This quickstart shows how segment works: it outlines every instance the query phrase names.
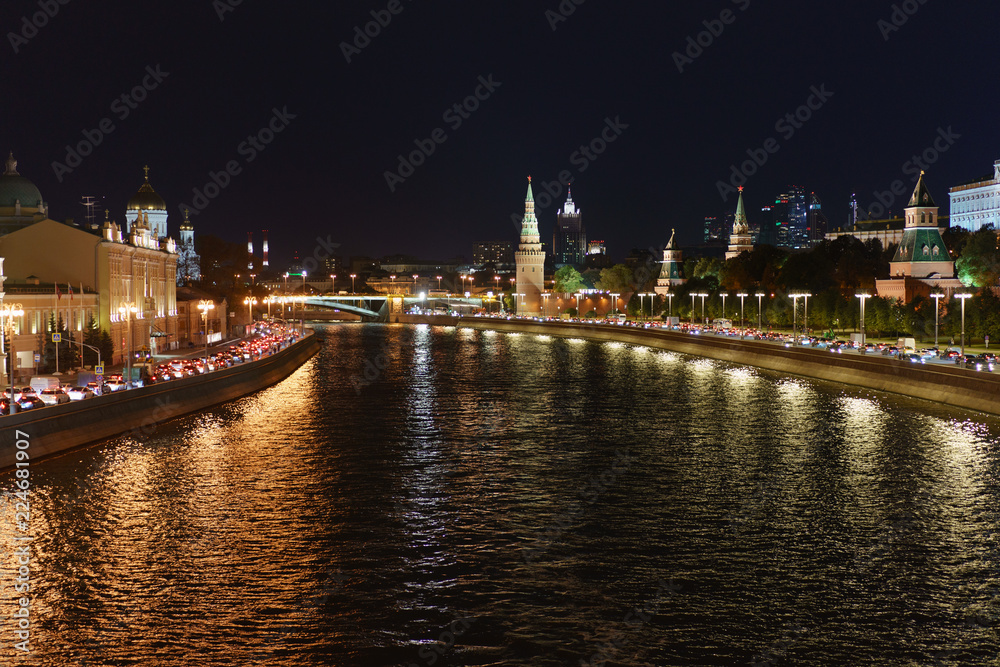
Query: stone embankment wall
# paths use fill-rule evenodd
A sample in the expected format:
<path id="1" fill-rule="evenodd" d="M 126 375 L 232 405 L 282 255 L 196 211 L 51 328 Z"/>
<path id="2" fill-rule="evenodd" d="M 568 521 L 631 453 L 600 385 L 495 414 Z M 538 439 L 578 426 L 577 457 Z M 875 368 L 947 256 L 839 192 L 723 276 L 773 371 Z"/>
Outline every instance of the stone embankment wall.
<path id="1" fill-rule="evenodd" d="M 777 344 L 712 336 L 701 336 L 660 329 L 641 329 L 613 325 L 524 321 L 466 317 L 399 315 L 399 322 L 422 323 L 541 334 L 629 343 L 761 368 L 785 374 L 836 382 L 923 399 L 946 405 L 1000 415 L 1000 372 L 991 373 L 934 364 L 914 364 L 879 355 L 834 354 L 826 350 L 809 348 L 785 348 Z"/>
<path id="2" fill-rule="evenodd" d="M 14 466 L 16 431 L 29 435 L 31 461 L 90 443 L 135 432 L 142 433 L 165 421 L 241 397 L 272 385 L 287 377 L 320 350 L 320 339 L 315 335 L 310 335 L 271 356 L 202 375 L 188 377 L 62 405 L 45 407 L 0 417 L 0 470 Z"/>

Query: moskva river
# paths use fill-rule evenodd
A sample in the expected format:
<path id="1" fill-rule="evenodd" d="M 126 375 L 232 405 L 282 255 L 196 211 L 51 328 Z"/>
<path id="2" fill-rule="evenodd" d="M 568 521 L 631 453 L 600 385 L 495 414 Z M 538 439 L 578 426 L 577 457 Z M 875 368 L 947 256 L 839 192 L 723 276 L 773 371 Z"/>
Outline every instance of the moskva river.
<path id="1" fill-rule="evenodd" d="M 284 382 L 244 399 L 24 468 L 30 477 L 3 474 L 0 663 L 10 665 L 267 666 L 679 665 L 1000 665 L 1000 520 L 1000 421 L 931 404 L 632 346 L 444 327 L 354 324 L 319 328 L 324 350 Z M 29 479 L 30 517 L 18 505 L 18 479 Z"/>

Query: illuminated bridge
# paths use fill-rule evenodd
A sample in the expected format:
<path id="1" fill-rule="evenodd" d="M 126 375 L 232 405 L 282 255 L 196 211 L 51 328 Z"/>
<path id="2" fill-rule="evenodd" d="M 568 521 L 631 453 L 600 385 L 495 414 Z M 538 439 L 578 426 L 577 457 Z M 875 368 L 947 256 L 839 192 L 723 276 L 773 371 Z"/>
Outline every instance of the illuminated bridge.
<path id="1" fill-rule="evenodd" d="M 423 297 L 399 294 L 380 294 L 376 295 L 338 295 L 306 297 L 304 302 L 307 308 L 312 310 L 321 309 L 338 310 L 359 315 L 365 320 L 376 321 L 387 321 L 391 313 L 405 312 L 413 306 L 419 306 L 429 308 L 445 308 L 459 311 L 483 308 L 484 303 L 492 300 L 487 296 L 468 297 L 453 295 L 439 295 Z M 293 314 L 292 319 L 296 319 Z"/>

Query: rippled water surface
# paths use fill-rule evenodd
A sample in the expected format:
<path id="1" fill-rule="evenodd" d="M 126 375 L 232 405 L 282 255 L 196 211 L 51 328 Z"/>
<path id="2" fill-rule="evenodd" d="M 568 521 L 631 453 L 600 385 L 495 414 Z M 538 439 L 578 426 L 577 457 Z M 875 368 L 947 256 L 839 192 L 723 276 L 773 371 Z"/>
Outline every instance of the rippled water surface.
<path id="1" fill-rule="evenodd" d="M 324 349 L 285 382 L 242 400 L 31 466 L 31 516 L 27 534 L 14 525 L 14 475 L 4 474 L 0 664 L 63 665 L 747 665 L 997 665 L 1000 578 L 997 420 L 921 402 L 625 345 L 423 326 L 349 325 L 327 327 Z M 31 535 L 31 654 L 14 649 L 14 536 Z"/>

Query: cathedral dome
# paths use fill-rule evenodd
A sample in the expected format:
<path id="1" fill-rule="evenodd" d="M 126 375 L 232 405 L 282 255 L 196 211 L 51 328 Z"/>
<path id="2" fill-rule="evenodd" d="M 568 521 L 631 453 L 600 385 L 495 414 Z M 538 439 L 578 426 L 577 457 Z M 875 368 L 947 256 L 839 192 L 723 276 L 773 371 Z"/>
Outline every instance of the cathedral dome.
<path id="1" fill-rule="evenodd" d="M 36 209 L 41 206 L 42 198 L 40 191 L 32 182 L 17 172 L 17 162 L 11 154 L 6 163 L 6 170 L 0 177 L 0 208 L 14 208 L 19 201 L 22 208 L 29 208 Z"/>
<path id="2" fill-rule="evenodd" d="M 146 180 L 135 195 L 128 201 L 126 211 L 167 211 L 166 202 L 155 191 L 150 184 L 148 178 L 149 167 L 144 167 Z"/>

